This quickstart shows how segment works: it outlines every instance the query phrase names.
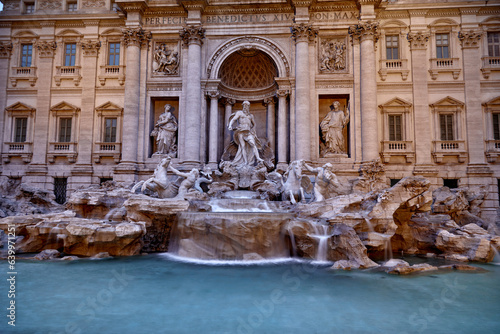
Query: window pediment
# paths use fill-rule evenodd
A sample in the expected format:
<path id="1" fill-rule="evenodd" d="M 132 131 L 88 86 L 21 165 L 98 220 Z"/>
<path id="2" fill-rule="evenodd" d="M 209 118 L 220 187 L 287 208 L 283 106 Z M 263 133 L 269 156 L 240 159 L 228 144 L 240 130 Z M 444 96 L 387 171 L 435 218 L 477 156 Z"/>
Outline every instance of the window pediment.
<path id="1" fill-rule="evenodd" d="M 436 102 L 430 105 L 433 109 L 437 109 L 441 110 L 446 109 L 454 110 L 461 109 L 464 107 L 464 103 L 460 101 L 449 96 Z"/>
<path id="2" fill-rule="evenodd" d="M 73 113 L 81 111 L 79 110 L 81 109 L 71 104 L 64 101 L 57 104 L 49 109 L 53 112 L 59 113 L 60 112 L 71 112 Z"/>
<path id="3" fill-rule="evenodd" d="M 36 109 L 35 108 L 21 102 L 17 102 L 5 108 L 6 111 L 10 113 L 19 112 L 29 112 L 31 113 L 36 111 Z"/>
<path id="4" fill-rule="evenodd" d="M 383 104 L 379 105 L 379 108 L 384 112 L 398 111 L 399 112 L 409 112 L 412 105 L 411 103 L 400 98 L 396 97 Z"/>

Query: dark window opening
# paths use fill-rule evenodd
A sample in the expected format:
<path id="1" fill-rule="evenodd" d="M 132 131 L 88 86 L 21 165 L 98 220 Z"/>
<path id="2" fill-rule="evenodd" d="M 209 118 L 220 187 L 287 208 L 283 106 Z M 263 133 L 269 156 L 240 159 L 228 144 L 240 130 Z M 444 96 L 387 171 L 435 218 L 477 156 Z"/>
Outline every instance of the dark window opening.
<path id="1" fill-rule="evenodd" d="M 391 187 L 397 184 L 401 179 L 390 179 L 390 185 Z"/>
<path id="2" fill-rule="evenodd" d="M 16 118 L 15 121 L 15 136 L 14 141 L 18 143 L 22 142 L 26 142 L 27 124 L 27 118 Z"/>
<path id="3" fill-rule="evenodd" d="M 458 179 L 443 179 L 443 185 L 451 189 L 455 189 L 458 188 Z"/>
<path id="4" fill-rule="evenodd" d="M 67 178 L 54 178 L 54 194 L 56 198 L 55 201 L 60 204 L 64 204 L 66 202 L 67 184 Z"/>
<path id="5" fill-rule="evenodd" d="M 100 185 L 101 185 L 106 182 L 111 181 L 113 181 L 113 178 L 103 177 L 101 178 L 100 179 Z"/>

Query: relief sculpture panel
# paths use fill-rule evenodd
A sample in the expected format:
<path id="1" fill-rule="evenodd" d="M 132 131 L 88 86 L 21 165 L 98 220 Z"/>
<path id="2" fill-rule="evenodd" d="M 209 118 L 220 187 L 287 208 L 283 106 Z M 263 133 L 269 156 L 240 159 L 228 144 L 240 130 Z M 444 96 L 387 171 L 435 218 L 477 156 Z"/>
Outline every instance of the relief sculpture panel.
<path id="1" fill-rule="evenodd" d="M 179 60 L 178 43 L 174 43 L 156 42 L 155 45 L 153 55 L 153 73 L 158 75 L 179 75 Z"/>
<path id="2" fill-rule="evenodd" d="M 319 48 L 320 48 L 319 57 L 319 69 L 321 73 L 328 73 L 345 72 L 347 68 L 346 59 L 347 61 L 347 48 L 345 38 L 332 38 L 328 39 L 322 39 Z"/>

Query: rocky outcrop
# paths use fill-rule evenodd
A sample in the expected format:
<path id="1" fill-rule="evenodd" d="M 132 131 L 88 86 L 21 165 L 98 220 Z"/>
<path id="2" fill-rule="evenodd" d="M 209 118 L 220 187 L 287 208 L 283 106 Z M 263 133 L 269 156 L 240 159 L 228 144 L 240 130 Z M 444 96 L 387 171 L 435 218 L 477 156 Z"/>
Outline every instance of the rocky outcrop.
<path id="1" fill-rule="evenodd" d="M 55 197 L 52 192 L 42 189 L 36 188 L 20 182 L 14 179 L 10 179 L 0 184 L 0 218 L 17 215 L 40 214 L 55 212 L 59 212 L 64 210 L 65 207 L 55 202 Z"/>
<path id="2" fill-rule="evenodd" d="M 49 260 L 53 259 L 58 258 L 60 257 L 60 253 L 58 250 L 52 249 L 46 249 L 42 251 L 33 258 L 36 260 Z"/>

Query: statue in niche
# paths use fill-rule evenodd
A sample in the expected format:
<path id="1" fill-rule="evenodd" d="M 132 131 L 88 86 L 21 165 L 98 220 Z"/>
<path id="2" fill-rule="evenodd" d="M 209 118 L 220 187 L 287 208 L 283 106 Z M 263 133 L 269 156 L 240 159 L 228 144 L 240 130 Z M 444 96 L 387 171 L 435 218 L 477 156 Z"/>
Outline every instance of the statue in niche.
<path id="1" fill-rule="evenodd" d="M 255 161 L 260 162 L 264 162 L 259 153 L 259 148 L 262 148 L 262 144 L 256 134 L 254 117 L 250 112 L 250 102 L 244 101 L 242 104 L 242 110 L 239 110 L 232 114 L 229 119 L 228 129 L 234 131 L 234 141 L 238 148 L 235 156 L 232 162 L 236 165 L 254 165 Z"/>
<path id="2" fill-rule="evenodd" d="M 335 101 L 330 107 L 330 111 L 321 122 L 320 126 L 322 134 L 322 138 L 325 144 L 325 147 L 322 153 L 323 156 L 327 156 L 333 154 L 346 154 L 344 132 L 344 128 L 349 121 L 349 107 L 344 110 L 340 110 L 340 101 Z"/>
<path id="3" fill-rule="evenodd" d="M 321 44 L 322 57 L 320 61 L 320 70 L 326 72 L 332 72 L 337 71 L 344 70 L 346 66 L 346 46 L 344 42 L 340 41 L 326 41 Z"/>
<path id="4" fill-rule="evenodd" d="M 177 75 L 178 73 L 179 65 L 178 52 L 172 51 L 173 50 L 168 50 L 166 44 L 162 42 L 162 44 L 157 45 L 154 51 L 153 58 L 153 69 L 154 73 L 164 74 L 169 75 Z"/>
<path id="5" fill-rule="evenodd" d="M 178 128 L 177 119 L 172 113 L 173 108 L 170 104 L 166 104 L 164 108 L 164 112 L 160 115 L 158 120 L 156 123 L 151 135 L 156 137 L 157 149 L 156 154 L 165 154 L 170 156 L 175 157 L 177 153 L 176 137 L 176 133 Z"/>
<path id="6" fill-rule="evenodd" d="M 321 167 L 314 168 L 304 163 L 304 167 L 309 171 L 316 174 L 314 188 L 314 202 L 324 201 L 326 199 L 333 197 L 338 191 L 340 184 L 337 177 L 333 172 L 333 166 L 331 163 L 327 163 Z"/>

